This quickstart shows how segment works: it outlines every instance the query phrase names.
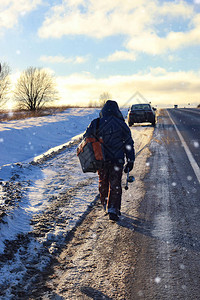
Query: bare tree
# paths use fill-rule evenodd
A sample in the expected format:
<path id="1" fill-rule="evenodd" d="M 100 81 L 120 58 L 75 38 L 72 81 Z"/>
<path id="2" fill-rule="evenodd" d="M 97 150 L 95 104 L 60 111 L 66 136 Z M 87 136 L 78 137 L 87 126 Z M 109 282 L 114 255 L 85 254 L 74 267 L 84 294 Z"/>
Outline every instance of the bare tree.
<path id="1" fill-rule="evenodd" d="M 10 78 L 9 76 L 11 71 L 9 65 L 6 63 L 0 63 L 0 107 L 1 107 L 6 103 L 7 99 L 7 95 L 9 91 L 10 87 Z"/>
<path id="2" fill-rule="evenodd" d="M 106 101 L 112 98 L 111 94 L 108 93 L 108 92 L 104 92 L 100 95 L 99 99 L 101 107 L 102 106 L 104 105 Z"/>
<path id="3" fill-rule="evenodd" d="M 15 98 L 20 108 L 29 110 L 34 111 L 38 110 L 43 107 L 47 103 L 49 103 L 58 100 L 58 93 L 55 87 L 55 82 L 52 75 L 45 70 L 39 68 L 29 67 L 23 72 L 18 80 L 14 93 Z"/>

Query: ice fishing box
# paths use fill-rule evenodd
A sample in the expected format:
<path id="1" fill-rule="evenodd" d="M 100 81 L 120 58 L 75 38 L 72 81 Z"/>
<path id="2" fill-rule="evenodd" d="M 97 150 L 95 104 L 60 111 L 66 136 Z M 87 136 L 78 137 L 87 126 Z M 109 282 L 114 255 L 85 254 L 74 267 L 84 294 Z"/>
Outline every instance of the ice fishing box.
<path id="1" fill-rule="evenodd" d="M 94 137 L 87 137 L 83 139 L 83 140 L 79 145 L 77 149 L 77 155 L 80 161 L 81 166 L 84 173 L 88 172 L 92 172 L 95 173 L 99 168 L 100 170 L 103 166 L 104 159 L 103 150 L 103 141 L 102 139 L 98 139 Z"/>

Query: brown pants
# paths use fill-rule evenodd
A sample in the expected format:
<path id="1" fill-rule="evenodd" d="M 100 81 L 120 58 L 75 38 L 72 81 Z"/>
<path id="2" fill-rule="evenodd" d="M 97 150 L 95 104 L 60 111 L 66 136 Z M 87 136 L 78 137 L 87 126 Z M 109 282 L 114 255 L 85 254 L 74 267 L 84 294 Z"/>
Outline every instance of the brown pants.
<path id="1" fill-rule="evenodd" d="M 110 164 L 109 165 L 98 171 L 99 179 L 99 186 L 100 198 L 102 205 L 107 205 L 107 209 L 108 213 L 113 213 L 118 214 L 121 208 L 121 198 L 122 192 L 121 181 L 122 177 L 123 167 L 122 165 Z"/>

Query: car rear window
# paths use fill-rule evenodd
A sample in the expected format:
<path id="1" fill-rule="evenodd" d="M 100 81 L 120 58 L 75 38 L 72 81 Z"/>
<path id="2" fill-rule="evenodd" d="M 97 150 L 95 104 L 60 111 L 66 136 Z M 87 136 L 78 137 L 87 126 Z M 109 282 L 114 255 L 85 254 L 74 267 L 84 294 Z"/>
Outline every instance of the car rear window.
<path id="1" fill-rule="evenodd" d="M 148 104 L 135 104 L 137 105 L 132 105 L 131 110 L 147 110 L 151 109 L 150 105 Z"/>

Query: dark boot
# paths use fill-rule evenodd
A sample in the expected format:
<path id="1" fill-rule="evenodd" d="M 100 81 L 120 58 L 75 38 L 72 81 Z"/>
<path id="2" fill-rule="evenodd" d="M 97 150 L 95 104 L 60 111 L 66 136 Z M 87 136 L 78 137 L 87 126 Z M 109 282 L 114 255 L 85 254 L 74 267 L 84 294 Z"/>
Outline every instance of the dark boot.
<path id="1" fill-rule="evenodd" d="M 111 213 L 109 213 L 109 219 L 113 221 L 118 221 L 119 218 L 117 214 Z"/>

